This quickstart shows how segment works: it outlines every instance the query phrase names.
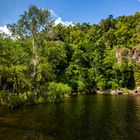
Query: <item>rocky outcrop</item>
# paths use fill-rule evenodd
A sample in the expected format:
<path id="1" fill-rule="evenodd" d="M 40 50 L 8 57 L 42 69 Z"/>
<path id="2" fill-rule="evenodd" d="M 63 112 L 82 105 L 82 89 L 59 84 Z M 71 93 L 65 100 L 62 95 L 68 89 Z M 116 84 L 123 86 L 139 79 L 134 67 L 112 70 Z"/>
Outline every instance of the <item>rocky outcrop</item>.
<path id="1" fill-rule="evenodd" d="M 134 89 L 131 93 L 133 95 L 140 95 L 140 87 L 138 87 Z"/>
<path id="2" fill-rule="evenodd" d="M 115 54 L 118 65 L 119 64 L 123 63 L 122 62 L 122 60 L 128 60 L 128 62 L 132 59 L 133 59 L 138 67 L 140 67 L 140 47 L 138 46 L 134 47 L 133 46 L 132 50 L 130 50 L 126 48 L 122 48 L 116 49 Z"/>
<path id="3" fill-rule="evenodd" d="M 136 64 L 140 67 L 140 47 L 134 47 L 133 49 L 132 47 L 131 54 L 130 56 L 134 59 L 132 60 L 135 60 Z"/>
<path id="4" fill-rule="evenodd" d="M 119 48 L 121 49 L 116 49 L 116 50 L 115 54 L 116 52 L 115 56 L 116 54 L 116 59 L 118 64 L 121 64 L 122 60 L 126 59 L 127 60 L 128 60 L 130 55 L 128 54 L 130 54 L 128 49 L 126 48 Z"/>
<path id="5" fill-rule="evenodd" d="M 125 88 L 123 88 L 119 90 L 106 90 L 108 91 L 98 90 L 97 93 L 99 95 L 114 95 L 112 96 L 117 95 L 124 95 L 135 96 L 140 95 L 140 87 L 135 88 L 134 90 L 130 90 Z"/>

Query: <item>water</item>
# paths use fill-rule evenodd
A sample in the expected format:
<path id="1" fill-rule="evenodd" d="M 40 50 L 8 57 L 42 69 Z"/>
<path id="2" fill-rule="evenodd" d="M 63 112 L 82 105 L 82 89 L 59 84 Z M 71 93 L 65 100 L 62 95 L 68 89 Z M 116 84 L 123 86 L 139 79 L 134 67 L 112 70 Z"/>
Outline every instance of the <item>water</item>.
<path id="1" fill-rule="evenodd" d="M 20 108 L 15 110 L 11 110 L 0 108 L 0 140 L 140 140 L 140 97 L 111 96 L 82 96 L 74 98 L 66 99 L 63 103 L 57 104 L 38 105 L 36 106 Z"/>

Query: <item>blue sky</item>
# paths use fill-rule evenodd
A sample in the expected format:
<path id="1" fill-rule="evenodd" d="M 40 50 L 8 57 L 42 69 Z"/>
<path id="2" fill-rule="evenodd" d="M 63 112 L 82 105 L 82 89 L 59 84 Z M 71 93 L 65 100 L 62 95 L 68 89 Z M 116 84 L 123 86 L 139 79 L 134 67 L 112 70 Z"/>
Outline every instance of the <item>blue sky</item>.
<path id="1" fill-rule="evenodd" d="M 3 26 L 7 24 L 12 23 L 17 21 L 19 17 L 19 15 L 23 13 L 23 11 L 27 10 L 29 5 L 31 4 L 35 4 L 37 6 L 41 8 L 47 8 L 53 10 L 58 16 L 60 21 L 71 21 L 75 23 L 81 22 L 98 23 L 101 19 L 105 18 L 110 14 L 114 15 L 114 17 L 120 16 L 123 15 L 131 15 L 135 13 L 136 11 L 140 11 L 140 0 L 0 0 L 0 26 Z"/>

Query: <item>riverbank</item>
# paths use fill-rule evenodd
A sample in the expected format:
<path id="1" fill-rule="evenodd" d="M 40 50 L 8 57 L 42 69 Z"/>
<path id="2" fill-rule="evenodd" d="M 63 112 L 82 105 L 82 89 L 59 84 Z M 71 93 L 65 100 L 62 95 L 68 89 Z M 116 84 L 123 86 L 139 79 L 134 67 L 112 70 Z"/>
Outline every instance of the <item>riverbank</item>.
<path id="1" fill-rule="evenodd" d="M 116 90 L 98 90 L 97 93 L 99 95 L 107 95 L 105 94 L 112 95 L 123 95 L 136 96 L 140 96 L 140 87 L 138 87 L 132 90 L 124 88 Z"/>
<path id="2" fill-rule="evenodd" d="M 57 102 L 57 103 L 62 101 L 63 99 L 81 95 L 86 95 L 86 93 L 70 93 L 58 94 L 54 94 L 54 93 L 50 95 L 46 93 L 46 94 L 38 96 L 34 93 L 32 92 L 20 94 L 16 95 L 7 93 L 5 92 L 4 94 L 4 92 L 0 94 L 0 105 L 2 106 L 6 106 L 12 109 L 21 106 L 28 106 L 40 104 L 45 104 L 49 102 Z M 94 94 L 98 95 L 102 95 L 117 96 L 121 95 L 130 96 L 140 96 L 140 87 L 138 87 L 132 90 L 124 88 L 115 90 L 97 90 Z"/>

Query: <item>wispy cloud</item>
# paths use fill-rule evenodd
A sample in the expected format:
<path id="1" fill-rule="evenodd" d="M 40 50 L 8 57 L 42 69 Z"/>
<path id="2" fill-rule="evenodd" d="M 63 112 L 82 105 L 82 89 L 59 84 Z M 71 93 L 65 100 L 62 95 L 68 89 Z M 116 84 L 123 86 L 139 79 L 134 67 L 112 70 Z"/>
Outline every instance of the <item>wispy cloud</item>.
<path id="1" fill-rule="evenodd" d="M 5 34 L 10 36 L 11 34 L 9 30 L 5 24 L 4 26 L 0 26 L 0 33 L 5 33 Z"/>
<path id="2" fill-rule="evenodd" d="M 59 16 L 52 10 L 49 10 L 52 16 L 56 18 L 57 17 Z"/>

